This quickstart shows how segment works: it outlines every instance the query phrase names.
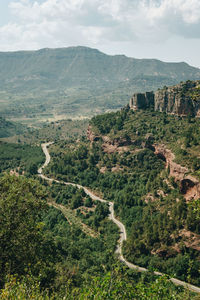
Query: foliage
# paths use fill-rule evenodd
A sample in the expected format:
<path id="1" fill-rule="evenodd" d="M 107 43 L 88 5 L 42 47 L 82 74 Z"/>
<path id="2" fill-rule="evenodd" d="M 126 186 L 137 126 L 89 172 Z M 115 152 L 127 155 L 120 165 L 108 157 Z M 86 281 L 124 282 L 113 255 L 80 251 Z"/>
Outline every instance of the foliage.
<path id="1" fill-rule="evenodd" d="M 63 186 L 59 184 L 52 184 L 54 185 L 48 188 L 49 197 L 58 203 L 63 205 L 67 208 L 73 208 L 76 216 L 77 215 L 72 224 L 69 223 L 59 211 L 51 207 L 45 215 L 44 215 L 45 229 L 53 235 L 57 245 L 60 249 L 64 266 L 62 268 L 69 268 L 70 272 L 74 273 L 74 277 L 82 275 L 87 277 L 92 274 L 104 273 L 104 269 L 109 269 L 114 258 L 113 254 L 115 249 L 116 241 L 118 237 L 118 231 L 114 224 L 106 218 L 109 212 L 106 205 L 99 203 L 92 203 L 92 208 L 88 211 L 84 205 L 84 204 L 88 199 L 83 190 L 79 190 L 72 186 Z M 99 234 L 96 238 L 85 234 L 80 226 L 80 222 L 91 228 Z M 75 207 L 72 205 L 77 198 L 81 199 L 82 206 Z"/>
<path id="2" fill-rule="evenodd" d="M 23 125 L 15 122 L 11 122 L 4 119 L 5 118 L 0 117 L 0 138 L 8 137 L 14 135 L 23 133 L 27 130 L 26 126 Z"/>
<path id="3" fill-rule="evenodd" d="M 194 155 L 199 151 L 199 140 L 200 136 L 198 119 L 191 119 L 189 124 L 187 119 L 149 111 L 132 112 L 125 109 L 120 112 L 95 117 L 91 121 L 92 130 L 101 138 L 91 144 L 85 142 L 67 143 L 62 149 L 62 154 L 59 155 L 59 146 L 52 148 L 53 161 L 47 170 L 49 174 L 63 180 L 79 183 L 89 187 L 101 194 L 104 198 L 115 202 L 115 211 L 125 225 L 128 233 L 128 239 L 124 246 L 124 255 L 131 261 L 141 266 L 153 268 L 177 277 L 183 280 L 188 280 L 195 284 L 199 285 L 199 251 L 191 245 L 191 240 L 186 237 L 186 231 L 191 231 L 194 236 L 200 234 L 199 219 L 199 210 L 193 208 L 197 205 L 188 205 L 185 201 L 178 185 L 164 168 L 164 161 L 153 153 L 153 143 L 164 143 L 175 152 L 177 160 L 186 165 L 198 170 L 198 162 Z M 103 139 L 110 145 L 117 144 L 118 148 L 109 152 Z M 185 136 L 189 139 L 189 146 L 184 146 Z M 117 151 L 124 146 L 125 150 Z M 107 137 L 103 137 L 105 133 Z"/>
<path id="4" fill-rule="evenodd" d="M 27 266 L 31 266 L 36 273 L 40 272 L 44 274 L 45 270 L 45 263 L 48 259 L 48 251 L 44 257 L 44 252 L 48 250 L 48 243 L 43 239 L 42 230 L 43 226 L 41 222 L 41 215 L 46 206 L 44 199 L 44 192 L 36 181 L 30 180 L 20 177 L 5 175 L 0 180 L 0 213 L 1 217 L 0 222 L 0 263 L 1 285 L 7 273 L 12 274 L 16 273 L 20 275 L 25 274 Z"/>
<path id="5" fill-rule="evenodd" d="M 198 157 L 198 154 L 200 150 L 200 143 L 199 145 L 200 137 L 200 118 L 188 118 L 177 116 L 168 115 L 164 113 L 154 112 L 146 110 L 145 111 L 141 110 L 137 112 L 122 110 L 122 112 L 111 115 L 107 115 L 106 119 L 104 114 L 96 117 L 91 120 L 91 126 L 96 133 L 103 136 L 105 132 L 101 128 L 107 128 L 106 134 L 113 140 L 120 142 L 126 141 L 126 143 L 137 149 L 137 147 L 141 147 L 142 144 L 151 145 L 153 142 L 158 143 L 163 143 L 176 154 L 176 161 L 186 166 L 195 171 L 199 169 L 200 165 L 200 161 Z M 124 118 L 125 115 L 124 124 L 120 130 L 116 130 L 116 127 L 111 124 L 112 120 L 117 124 L 119 118 Z"/>
<path id="6" fill-rule="evenodd" d="M 165 170 L 164 158 L 154 155 L 153 143 L 165 143 L 176 155 L 176 160 L 188 167 L 197 177 L 199 172 L 199 123 L 199 119 L 175 117 L 149 111 L 133 112 L 126 108 L 119 112 L 93 118 L 90 125 L 99 137 L 97 141 L 92 143 L 86 142 L 84 138 L 64 141 L 61 133 L 59 137 L 59 142 L 51 146 L 52 161 L 46 171 L 51 176 L 60 180 L 75 182 L 89 187 L 106 199 L 114 202 L 115 213 L 126 226 L 128 238 L 123 247 L 124 256 L 134 263 L 154 270 L 158 270 L 199 286 L 200 255 L 192 241 L 198 241 L 200 232 L 199 219 L 199 199 L 186 203 L 178 183 L 169 176 L 169 170 Z M 34 298 L 39 299 L 185 299 L 193 299 L 193 295 L 181 288 L 176 288 L 164 277 L 154 278 L 149 274 L 141 276 L 133 271 L 119 266 L 113 266 L 116 262 L 115 248 L 119 234 L 117 227 L 108 219 L 109 210 L 107 204 L 92 200 L 82 189 L 62 184 L 48 183 L 40 178 L 40 184 L 36 181 L 22 177 L 6 175 L 0 178 L 0 245 L 1 299 L 9 299 L 15 295 L 16 299 Z M 29 171 L 29 176 L 35 174 L 42 157 L 39 147 L 1 143 L 1 169 L 18 166 Z M 35 140 L 39 139 L 52 129 L 52 136 L 62 130 L 57 128 L 57 124 L 50 124 Z M 8 162 L 9 156 L 12 160 Z M 191 240 L 187 235 L 191 235 Z"/>
<path id="7" fill-rule="evenodd" d="M 15 275 L 19 278 L 30 273 L 40 281 L 40 288 L 50 287 L 60 290 L 66 288 L 66 281 L 70 280 L 73 286 L 81 286 L 84 280 L 96 274 L 100 275 L 109 270 L 114 261 L 114 252 L 116 241 L 118 237 L 118 232 L 113 223 L 105 218 L 108 214 L 108 210 L 101 205 L 94 204 L 91 212 L 86 215 L 84 211 L 79 212 L 79 217 L 85 226 L 89 226 L 98 233 L 96 237 L 90 236 L 83 232 L 78 222 L 71 225 L 60 211 L 52 207 L 48 207 L 44 198 L 60 202 L 64 201 L 63 197 L 67 196 L 69 207 L 71 203 L 73 195 L 85 197 L 82 191 L 72 187 L 68 187 L 60 185 L 44 186 L 39 185 L 37 181 L 20 177 L 5 175 L 0 180 L 0 213 L 2 217 L 0 221 L 0 257 L 1 287 L 3 286 L 6 276 L 11 275 Z"/>
<path id="8" fill-rule="evenodd" d="M 14 170 L 15 168 L 17 172 L 21 173 L 24 171 L 33 175 L 37 173 L 38 166 L 44 161 L 44 156 L 41 147 L 35 146 L 6 143 L 0 142 L 0 172 L 11 169 Z"/>
<path id="9" fill-rule="evenodd" d="M 64 299 L 68 300 L 75 299 L 100 299 L 130 299 L 145 300 L 143 299 L 155 300 L 159 298 L 161 300 L 176 300 L 183 299 L 187 300 L 191 299 L 195 300 L 196 299 L 195 295 L 181 288 L 176 288 L 168 281 L 167 277 L 160 277 L 149 282 L 147 279 L 140 277 L 135 273 L 130 274 L 124 269 L 120 270 L 116 268 L 101 277 L 95 277 L 90 281 L 86 281 L 83 287 L 76 288 L 71 285 L 70 281 L 66 281 L 65 290 L 51 293 L 47 290 L 40 291 L 39 284 L 37 279 L 29 275 L 20 280 L 13 277 L 8 278 L 8 282 L 6 283 L 5 287 L 1 292 L 0 296 L 2 300 L 10 299 L 14 296 L 16 300 L 23 300 L 32 298 L 38 300 L 43 300 Z"/>

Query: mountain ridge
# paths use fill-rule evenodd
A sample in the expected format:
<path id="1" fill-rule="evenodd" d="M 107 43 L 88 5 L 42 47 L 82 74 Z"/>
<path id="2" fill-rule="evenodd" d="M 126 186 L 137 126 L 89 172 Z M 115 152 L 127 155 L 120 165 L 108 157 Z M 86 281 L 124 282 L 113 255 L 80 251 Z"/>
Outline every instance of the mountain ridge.
<path id="1" fill-rule="evenodd" d="M 1 59 L 10 58 L 16 58 L 18 59 L 29 58 L 29 60 L 34 56 L 41 56 L 37 58 L 43 58 L 44 53 L 46 56 L 50 54 L 49 58 L 66 59 L 68 54 L 69 58 L 74 58 L 73 55 L 76 55 L 76 60 L 78 55 L 86 56 L 84 57 L 88 59 L 87 55 L 98 55 L 107 59 L 115 60 L 115 63 L 125 62 L 138 64 L 139 62 L 141 68 L 141 63 L 156 64 L 156 66 L 145 66 L 146 68 L 153 67 L 159 67 L 160 63 L 163 66 L 181 66 L 189 68 L 192 71 L 197 72 L 198 77 L 200 74 L 200 70 L 197 68 L 191 66 L 185 62 L 164 62 L 160 60 L 156 59 L 139 59 L 131 57 L 128 57 L 124 55 L 108 55 L 96 49 L 80 46 L 76 47 L 60 48 L 49 49 L 51 48 L 45 48 L 33 51 L 28 51 L 0 52 L 0 64 L 2 64 Z M 144 74 L 141 69 L 135 73 L 138 74 Z M 122 73 L 123 69 L 120 69 L 120 73 Z M 130 67 L 139 67 L 134 65 Z M 34 68 L 29 71 L 34 71 Z M 149 71 L 145 73 L 147 75 Z M 37 69 L 39 67 L 36 65 Z M 69 56 L 72 55 L 72 57 Z M 25 63 L 27 62 L 23 61 Z"/>
<path id="2" fill-rule="evenodd" d="M 4 112 L 6 117 L 14 107 L 14 114 L 21 105 L 19 113 L 21 116 L 25 114 L 31 117 L 31 113 L 42 114 L 44 109 L 46 114 L 59 114 L 78 115 L 78 114 L 90 116 L 99 112 L 103 112 L 109 109 L 115 109 L 123 106 L 134 92 L 139 92 L 155 90 L 164 86 L 176 84 L 183 80 L 195 80 L 200 78 L 200 70 L 190 66 L 186 63 L 170 63 L 164 62 L 154 59 L 139 59 L 126 57 L 125 55 L 117 55 L 113 56 L 105 54 L 96 49 L 79 46 L 75 47 L 50 49 L 46 48 L 34 51 L 0 52 L 0 95 L 4 105 L 0 113 Z M 39 104 L 44 106 L 41 110 Z"/>
<path id="3" fill-rule="evenodd" d="M 29 54 L 40 53 L 48 51 L 70 50 L 86 50 L 93 51 L 106 56 L 113 57 L 122 57 L 139 61 L 155 61 L 164 63 L 169 64 L 184 64 L 193 68 L 198 69 L 200 70 L 200 68 L 191 65 L 185 61 L 177 61 L 179 62 L 171 61 L 167 61 L 155 58 L 138 58 L 130 56 L 123 54 L 108 54 L 96 48 L 93 48 L 85 46 L 70 46 L 68 47 L 64 47 L 52 48 L 46 47 L 38 49 L 32 50 L 26 50 L 6 51 L 0 51 L 0 55 L 3 54 L 19 54 L 24 53 Z"/>

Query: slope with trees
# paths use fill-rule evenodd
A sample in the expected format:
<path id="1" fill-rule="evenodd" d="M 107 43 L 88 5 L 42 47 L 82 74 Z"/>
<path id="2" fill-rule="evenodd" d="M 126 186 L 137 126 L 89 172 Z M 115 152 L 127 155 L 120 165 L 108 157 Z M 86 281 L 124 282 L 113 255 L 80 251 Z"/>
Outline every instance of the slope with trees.
<path id="1" fill-rule="evenodd" d="M 169 170 L 165 169 L 165 162 L 163 158 L 155 155 L 152 145 L 156 143 L 165 143 L 176 155 L 176 160 L 189 168 L 190 172 L 199 179 L 199 160 L 196 156 L 199 150 L 199 119 L 184 118 L 148 111 L 141 111 L 135 112 L 125 109 L 120 112 L 94 117 L 90 125 L 94 133 L 92 142 L 83 141 L 71 144 L 67 143 L 62 148 L 62 153 L 59 157 L 59 145 L 52 146 L 51 153 L 53 160 L 49 167 L 49 174 L 56 178 L 74 182 L 90 187 L 103 195 L 104 199 L 115 201 L 115 211 L 126 226 L 128 233 L 128 240 L 124 246 L 124 255 L 135 264 L 156 269 L 189 282 L 199 285 L 200 234 L 199 221 L 199 200 L 186 201 L 179 185 L 169 174 Z M 188 135 L 188 131 L 193 134 Z M 190 141 L 186 143 L 189 137 Z"/>

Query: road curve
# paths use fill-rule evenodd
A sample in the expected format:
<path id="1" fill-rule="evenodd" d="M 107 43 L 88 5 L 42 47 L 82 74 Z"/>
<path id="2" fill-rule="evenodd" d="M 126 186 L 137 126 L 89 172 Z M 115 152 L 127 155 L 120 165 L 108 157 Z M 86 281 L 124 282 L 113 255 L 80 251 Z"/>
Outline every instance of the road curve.
<path id="1" fill-rule="evenodd" d="M 142 272 L 146 272 L 149 270 L 148 269 L 135 265 L 129 262 L 123 257 L 122 253 L 122 249 L 123 241 L 127 241 L 127 236 L 125 226 L 120 221 L 115 218 L 114 211 L 114 204 L 113 202 L 109 202 L 93 194 L 90 190 L 85 187 L 78 184 L 67 182 L 65 182 L 49 178 L 42 174 L 43 169 L 50 163 L 51 158 L 48 149 L 46 148 L 55 142 L 49 142 L 47 143 L 43 143 L 41 146 L 46 158 L 45 163 L 38 170 L 38 176 L 45 180 L 52 182 L 60 183 L 66 185 L 71 185 L 84 190 L 87 195 L 91 197 L 91 199 L 105 203 L 109 203 L 109 213 L 110 211 L 109 218 L 118 226 L 120 233 L 120 238 L 119 238 L 117 247 L 116 252 L 118 255 L 119 260 L 129 267 L 131 269 L 138 270 L 136 271 Z M 175 278 L 171 278 L 168 280 L 172 281 L 175 285 L 180 285 L 188 289 L 193 292 L 200 293 L 200 288 L 196 286 L 189 284 L 186 282 L 179 280 Z M 156 275 L 166 275 L 157 271 L 153 272 Z"/>

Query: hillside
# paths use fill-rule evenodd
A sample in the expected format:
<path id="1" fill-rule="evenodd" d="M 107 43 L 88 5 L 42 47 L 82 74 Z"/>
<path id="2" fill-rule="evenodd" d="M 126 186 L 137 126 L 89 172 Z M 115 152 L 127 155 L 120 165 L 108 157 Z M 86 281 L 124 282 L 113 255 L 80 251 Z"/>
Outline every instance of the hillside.
<path id="1" fill-rule="evenodd" d="M 119 111 L 96 116 L 90 120 L 86 137 L 85 130 L 88 120 L 78 121 L 66 120 L 45 125 L 40 129 L 31 129 L 22 135 L 8 139 L 17 138 L 18 144 L 0 142 L 0 210 L 2 217 L 0 221 L 0 270 L 2 275 L 0 281 L 0 298 L 5 300 L 16 295 L 20 299 L 32 298 L 37 299 L 131 299 L 199 299 L 194 293 L 180 286 L 174 286 L 166 275 L 159 276 L 151 271 L 159 271 L 172 277 L 194 285 L 200 286 L 200 149 L 200 119 L 191 115 L 185 116 L 154 111 L 151 106 L 134 110 L 127 106 Z M 44 151 L 49 164 L 41 171 L 36 171 L 45 160 L 39 143 L 52 140 L 54 144 L 48 143 L 50 156 Z M 191 97 L 194 101 L 198 101 L 197 86 L 190 81 L 190 87 L 184 89 L 184 98 Z M 130 262 L 150 271 L 141 273 L 130 267 Z M 119 250 L 119 236 L 127 236 Z M 127 261 L 125 266 L 124 260 L 119 261 L 120 250 Z M 119 231 L 114 220 L 123 225 Z M 172 90 L 166 87 L 162 91 Z M 4 171 L 11 171 L 12 176 Z M 3 120 L 3 124 L 11 124 Z"/>
<path id="2" fill-rule="evenodd" d="M 72 48 L 52 49 L 44 49 L 37 51 L 25 51 L 6 53 L 0 52 L 0 67 L 1 71 L 0 76 L 1 83 L 5 84 L 6 86 L 11 87 L 11 81 L 17 87 L 22 86 L 26 88 L 34 87 L 39 82 L 48 88 L 51 82 L 51 87 L 63 86 L 81 86 L 87 83 L 88 87 L 98 84 L 106 84 L 122 82 L 128 80 L 144 75 L 149 76 L 165 76 L 179 81 L 184 79 L 200 77 L 200 70 L 183 63 L 166 63 L 153 59 L 139 59 L 129 58 L 123 55 L 109 56 L 97 50 L 84 47 L 70 47 Z"/>
<path id="3" fill-rule="evenodd" d="M 1 117 L 0 118 L 0 138 L 3 138 L 12 136 L 24 133 L 27 129 L 26 126 L 23 125 L 18 123 L 8 121 Z"/>
<path id="4" fill-rule="evenodd" d="M 75 115 L 90 115 L 100 111 L 119 108 L 126 103 L 133 92 L 149 90 L 154 90 L 161 87 L 178 83 L 182 80 L 195 79 L 200 79 L 200 70 L 185 63 L 167 63 L 152 59 L 141 59 L 129 58 L 123 55 L 109 56 L 97 50 L 84 47 L 69 47 L 71 48 L 53 49 L 42 49 L 38 51 L 0 52 L 0 90 L 1 110 L 5 115 L 14 118 L 40 118 L 49 119 L 62 114 Z"/>
<path id="5" fill-rule="evenodd" d="M 37 166 L 41 164 L 43 161 L 43 154 L 41 148 L 42 147 L 37 146 L 23 145 L 11 143 L 5 143 L 0 141 L 0 175 L 5 171 L 9 171 L 13 174 L 23 174 L 28 175 L 32 174 L 32 175 L 37 173 Z"/>
<path id="6" fill-rule="evenodd" d="M 200 286 L 199 276 L 200 262 L 200 229 L 199 224 L 200 208 L 199 204 L 200 190 L 200 160 L 199 153 L 200 149 L 199 118 L 187 118 L 146 110 L 134 111 L 126 108 L 115 113 L 100 115 L 92 119 L 88 131 L 88 141 L 70 144 L 62 145 L 62 154 L 60 154 L 59 144 L 52 146 L 51 153 L 54 158 L 48 169 L 48 176 L 71 182 L 75 182 L 89 187 L 94 191 L 109 201 L 114 201 L 116 214 L 126 227 L 128 235 L 128 239 L 123 248 L 123 252 L 126 258 L 134 264 L 163 272 Z"/>

